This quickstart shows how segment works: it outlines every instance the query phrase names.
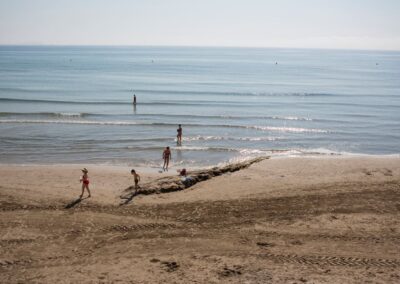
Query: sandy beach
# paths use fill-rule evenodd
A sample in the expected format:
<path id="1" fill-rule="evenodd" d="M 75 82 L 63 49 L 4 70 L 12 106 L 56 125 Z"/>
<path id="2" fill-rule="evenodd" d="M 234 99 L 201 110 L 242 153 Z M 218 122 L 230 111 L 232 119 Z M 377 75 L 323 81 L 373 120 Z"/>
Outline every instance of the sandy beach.
<path id="1" fill-rule="evenodd" d="M 131 194 L 133 179 L 130 175 L 130 168 L 92 165 L 22 166 L 0 165 L 0 283 L 400 283 L 400 157 L 327 157 L 322 158 L 269 158 L 234 172 L 220 173 L 183 190 L 168 192 L 161 191 L 133 196 L 126 202 L 120 198 Z M 175 170 L 168 173 L 140 173 L 143 193 L 149 188 L 179 181 Z M 92 198 L 79 200 L 81 168 L 88 167 Z"/>

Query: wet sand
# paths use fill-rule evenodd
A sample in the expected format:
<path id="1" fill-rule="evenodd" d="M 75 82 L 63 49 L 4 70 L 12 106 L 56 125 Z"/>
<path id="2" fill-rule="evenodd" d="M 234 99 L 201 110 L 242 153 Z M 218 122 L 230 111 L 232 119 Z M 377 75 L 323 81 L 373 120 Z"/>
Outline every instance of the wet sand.
<path id="1" fill-rule="evenodd" d="M 174 171 L 167 173 L 142 173 L 142 194 L 132 196 L 133 179 L 129 174 L 130 168 L 80 165 L 38 166 L 0 166 L 0 283 L 369 283 L 400 283 L 400 157 L 328 157 L 324 158 L 270 158 L 237 170 L 214 174 L 186 189 L 178 186 L 180 180 Z M 88 168 L 93 198 L 79 200 L 80 188 L 79 180 L 82 166 Z M 199 176 L 198 172 L 191 172 L 191 176 Z M 128 203 L 126 197 L 132 195 Z"/>

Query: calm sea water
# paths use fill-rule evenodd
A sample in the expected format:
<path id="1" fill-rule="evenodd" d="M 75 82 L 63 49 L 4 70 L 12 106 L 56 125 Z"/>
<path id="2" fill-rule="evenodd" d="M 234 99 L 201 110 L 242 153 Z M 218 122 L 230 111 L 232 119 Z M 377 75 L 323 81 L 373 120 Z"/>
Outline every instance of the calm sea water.
<path id="1" fill-rule="evenodd" d="M 399 155 L 400 148 L 400 52 L 344 51 L 285 49 L 195 48 L 156 47 L 40 47 L 2 46 L 0 50 L 0 163 L 28 164 L 33 163 L 91 163 L 157 167 L 161 164 L 162 148 L 171 145 L 174 166 L 207 166 L 262 155 L 317 155 L 346 154 Z M 175 141 L 177 124 L 182 124 L 184 136 L 182 146 L 177 146 Z M 134 93 L 139 103 L 134 108 L 131 101 Z"/>

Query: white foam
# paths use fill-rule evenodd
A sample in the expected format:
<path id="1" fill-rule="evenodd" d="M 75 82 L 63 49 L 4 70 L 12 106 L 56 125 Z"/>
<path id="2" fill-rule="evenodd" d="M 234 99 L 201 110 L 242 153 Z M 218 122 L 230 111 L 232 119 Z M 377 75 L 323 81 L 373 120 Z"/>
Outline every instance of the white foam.
<path id="1" fill-rule="evenodd" d="M 291 127 L 282 127 L 264 126 L 251 126 L 247 128 L 252 128 L 265 131 L 273 131 L 282 132 L 301 133 L 308 133 L 306 132 L 313 133 L 329 133 L 329 131 L 320 129 L 301 128 Z"/>
<path id="2" fill-rule="evenodd" d="M 104 122 L 100 121 L 77 120 L 33 120 L 7 119 L 5 120 L 0 120 L 0 123 L 23 123 L 30 124 L 28 123 L 37 124 L 73 124 L 94 125 L 117 125 L 121 126 L 138 125 L 138 123 L 134 122 L 117 121 L 113 122 L 109 121 Z"/>
<path id="3" fill-rule="evenodd" d="M 187 142 L 194 141 L 222 141 L 226 140 L 231 141 L 275 141 L 283 139 L 282 137 L 234 137 L 214 136 L 203 136 L 197 135 L 199 136 L 195 136 L 183 137 L 182 141 L 189 141 Z"/>
<path id="4" fill-rule="evenodd" d="M 62 113 L 54 113 L 55 116 L 64 117 L 81 117 L 85 115 L 82 113 L 66 113 L 60 112 Z"/>
<path id="5" fill-rule="evenodd" d="M 168 125 L 170 124 L 158 123 L 151 123 L 128 121 L 101 121 L 79 120 L 65 120 L 67 119 L 59 120 L 40 120 L 18 119 L 1 119 L 0 123 L 16 123 L 49 124 L 75 124 L 98 125 L 114 125 L 119 126 L 142 125 Z M 308 133 L 306 132 L 315 133 L 329 133 L 329 131 L 320 129 L 299 128 L 293 127 L 285 127 L 263 126 L 254 126 L 232 125 L 214 125 L 221 127 L 231 127 L 253 129 L 265 131 L 290 132 L 295 133 Z M 209 136 L 205 136 L 205 139 L 213 139 L 217 137 Z M 190 125 L 193 126 L 201 126 L 206 127 L 207 125 L 200 125 Z"/>
<path id="6" fill-rule="evenodd" d="M 239 151 L 238 149 L 230 148 L 216 147 L 212 147 L 194 146 L 177 146 L 171 148 L 174 150 L 180 151 L 178 150 L 185 151 Z"/>
<path id="7" fill-rule="evenodd" d="M 283 120 L 288 120 L 305 121 L 312 121 L 313 119 L 305 117 L 288 116 L 272 116 L 272 119 Z"/>

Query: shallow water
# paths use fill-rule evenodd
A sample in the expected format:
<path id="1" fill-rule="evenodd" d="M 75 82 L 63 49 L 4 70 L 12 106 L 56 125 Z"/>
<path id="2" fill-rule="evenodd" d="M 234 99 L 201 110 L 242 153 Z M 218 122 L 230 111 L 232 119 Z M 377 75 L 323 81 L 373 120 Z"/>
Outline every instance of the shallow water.
<path id="1" fill-rule="evenodd" d="M 399 155 L 400 148 L 400 52 L 311 50 L 297 49 L 184 48 L 162 47 L 40 47 L 2 46 L 0 50 L 0 163 L 91 163 L 158 167 L 161 163 L 162 148 L 172 146 L 174 165 L 195 166 L 207 166 L 262 155 L 317 155 L 346 154 Z M 182 146 L 175 146 L 176 128 L 182 123 L 184 137 Z M 132 104 L 132 94 L 136 94 L 138 102 L 135 108 Z"/>

